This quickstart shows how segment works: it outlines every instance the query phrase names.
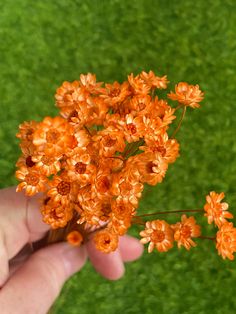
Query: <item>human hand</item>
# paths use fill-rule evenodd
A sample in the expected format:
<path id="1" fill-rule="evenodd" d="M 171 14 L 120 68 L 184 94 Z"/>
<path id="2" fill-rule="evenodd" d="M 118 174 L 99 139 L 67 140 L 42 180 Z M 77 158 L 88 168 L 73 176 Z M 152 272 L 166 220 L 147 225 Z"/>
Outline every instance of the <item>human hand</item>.
<path id="1" fill-rule="evenodd" d="M 66 243 L 60 243 L 51 245 L 41 249 L 32 254 L 26 251 L 27 247 L 27 243 L 31 243 L 39 240 L 44 237 L 45 233 L 49 230 L 49 226 L 43 223 L 40 212 L 38 209 L 38 197 L 28 198 L 22 193 L 16 193 L 14 187 L 0 190 L 0 290 L 0 302 L 1 314 L 26 314 L 30 313 L 39 314 L 45 314 L 57 297 L 65 281 L 72 275 L 81 269 L 84 265 L 88 256 L 96 270 L 106 278 L 113 280 L 119 279 L 124 273 L 124 266 L 123 262 L 135 260 L 142 254 L 143 248 L 137 239 L 127 236 L 121 238 L 118 250 L 109 254 L 105 254 L 96 250 L 92 241 L 78 248 L 70 246 Z"/>

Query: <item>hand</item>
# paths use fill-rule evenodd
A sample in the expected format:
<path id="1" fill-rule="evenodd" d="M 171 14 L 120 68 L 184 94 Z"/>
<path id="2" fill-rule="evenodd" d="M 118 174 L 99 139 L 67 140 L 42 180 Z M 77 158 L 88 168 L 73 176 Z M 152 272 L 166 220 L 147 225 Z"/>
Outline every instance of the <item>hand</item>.
<path id="1" fill-rule="evenodd" d="M 14 187 L 0 190 L 0 288 L 0 306 L 2 314 L 25 314 L 29 313 L 40 314 L 45 314 L 48 310 L 58 295 L 65 281 L 73 274 L 81 269 L 84 265 L 88 256 L 96 270 L 106 278 L 113 280 L 119 279 L 124 273 L 124 266 L 123 262 L 135 260 L 142 254 L 143 248 L 139 241 L 129 236 L 125 236 L 120 239 L 119 249 L 113 253 L 105 254 L 96 250 L 92 241 L 78 248 L 72 247 L 66 243 L 60 243 L 51 245 L 41 249 L 29 255 L 27 243 L 31 243 L 37 241 L 42 238 L 49 229 L 49 226 L 43 223 L 40 212 L 38 209 L 38 197 L 28 198 L 21 193 L 16 193 Z"/>

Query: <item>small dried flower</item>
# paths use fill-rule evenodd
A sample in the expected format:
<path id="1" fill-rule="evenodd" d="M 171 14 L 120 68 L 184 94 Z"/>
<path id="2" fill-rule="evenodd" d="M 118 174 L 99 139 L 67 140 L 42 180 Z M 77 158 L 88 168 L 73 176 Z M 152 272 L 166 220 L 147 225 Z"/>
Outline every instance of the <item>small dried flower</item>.
<path id="1" fill-rule="evenodd" d="M 83 240 L 83 237 L 79 231 L 75 230 L 73 231 L 72 231 L 67 235 L 67 239 L 66 237 L 68 243 L 74 246 L 80 246 Z"/>
<path id="2" fill-rule="evenodd" d="M 176 224 L 172 225 L 171 226 L 174 231 L 174 240 L 177 241 L 178 249 L 182 246 L 184 246 L 188 251 L 193 245 L 193 247 L 197 245 L 196 244 L 192 239 L 192 238 L 200 236 L 201 232 L 200 226 L 196 224 L 195 218 L 192 216 L 188 218 L 186 215 L 182 215 L 181 220 L 181 222 L 177 222 Z"/>
<path id="3" fill-rule="evenodd" d="M 118 246 L 118 235 L 112 232 L 112 231 L 107 228 L 103 230 L 96 233 L 94 237 L 94 241 L 96 246 L 96 248 L 104 253 L 108 253 L 112 252 L 116 250 Z"/>
<path id="4" fill-rule="evenodd" d="M 221 226 L 219 230 L 216 235 L 216 247 L 218 251 L 218 254 L 222 256 L 223 259 L 227 258 L 231 260 L 235 259 L 233 254 L 236 252 L 236 228 L 233 227 L 233 223 L 229 222 L 224 222 Z"/>
<path id="5" fill-rule="evenodd" d="M 26 168 L 28 167 L 21 167 L 20 169 L 16 171 L 16 178 L 21 181 L 22 181 L 17 187 L 17 192 L 21 191 L 25 189 L 27 195 L 32 196 L 39 192 L 44 192 L 46 188 L 47 178 L 39 172 L 32 167 Z"/>
<path id="6" fill-rule="evenodd" d="M 200 107 L 199 103 L 203 100 L 204 96 L 203 92 L 200 90 L 198 85 L 189 85 L 189 84 L 185 82 L 181 82 L 175 86 L 175 93 L 172 92 L 168 94 L 168 97 L 173 100 L 177 100 L 180 103 L 186 106 L 193 107 L 191 108 L 196 108 Z"/>
<path id="7" fill-rule="evenodd" d="M 227 220 L 225 219 L 229 219 L 233 218 L 233 215 L 229 212 L 227 211 L 228 207 L 228 203 L 224 202 L 221 202 L 222 200 L 225 196 L 223 192 L 219 194 L 213 191 L 208 195 L 207 194 L 206 199 L 207 203 L 203 206 L 206 213 L 203 215 L 206 216 L 209 224 L 213 224 L 211 223 L 214 222 L 216 226 L 221 227 Z"/>
<path id="8" fill-rule="evenodd" d="M 159 252 L 165 252 L 172 248 L 173 246 L 173 231 L 170 226 L 166 221 L 162 220 L 153 220 L 155 221 L 150 221 L 146 222 L 146 226 L 145 230 L 141 231 L 140 234 L 143 238 L 139 241 L 144 244 L 149 243 L 148 250 L 149 253 L 151 253 L 155 247 Z"/>

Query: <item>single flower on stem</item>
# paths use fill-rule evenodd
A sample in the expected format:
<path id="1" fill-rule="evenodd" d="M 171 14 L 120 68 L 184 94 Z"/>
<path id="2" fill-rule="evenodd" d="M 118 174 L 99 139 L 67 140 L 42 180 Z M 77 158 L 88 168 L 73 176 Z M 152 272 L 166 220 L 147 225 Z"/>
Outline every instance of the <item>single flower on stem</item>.
<path id="1" fill-rule="evenodd" d="M 171 225 L 171 227 L 174 231 L 174 240 L 178 242 L 177 243 L 178 249 L 179 247 L 183 246 L 188 250 L 192 247 L 196 247 L 196 243 L 192 240 L 192 238 L 197 237 L 199 237 L 201 233 L 201 228 L 200 226 L 196 224 L 196 220 L 193 216 L 189 217 L 185 216 L 187 215 L 182 215 L 181 220 L 181 222 L 177 222 L 176 224 Z"/>
<path id="2" fill-rule="evenodd" d="M 218 254 L 222 256 L 223 259 L 227 258 L 231 260 L 234 260 L 234 255 L 233 255 L 236 251 L 236 228 L 233 227 L 233 223 L 227 221 L 222 224 L 217 233 L 216 238 L 216 247 L 218 251 Z"/>
<path id="3" fill-rule="evenodd" d="M 199 103 L 203 100 L 204 93 L 199 89 L 199 85 L 189 85 L 188 83 L 184 82 L 179 82 L 175 87 L 175 93 L 172 92 L 168 94 L 168 97 L 172 100 L 177 100 L 180 104 L 194 108 L 198 108 L 200 107 Z"/>
<path id="4" fill-rule="evenodd" d="M 143 238 L 139 241 L 143 244 L 149 243 L 148 250 L 149 253 L 151 253 L 155 247 L 159 252 L 165 252 L 172 248 L 174 239 L 173 236 L 173 231 L 171 227 L 166 221 L 162 220 L 153 220 L 155 221 L 150 221 L 146 222 L 146 226 L 145 230 L 141 231 L 139 235 Z"/>
<path id="5" fill-rule="evenodd" d="M 208 223 L 211 224 L 214 222 L 217 227 L 221 227 L 227 220 L 225 219 L 231 219 L 233 218 L 233 214 L 227 211 L 228 209 L 228 203 L 225 202 L 221 202 L 225 196 L 223 192 L 219 193 L 212 191 L 210 194 L 206 196 L 206 200 L 207 202 L 204 206 L 205 213 L 204 216 L 206 216 L 208 220 Z"/>

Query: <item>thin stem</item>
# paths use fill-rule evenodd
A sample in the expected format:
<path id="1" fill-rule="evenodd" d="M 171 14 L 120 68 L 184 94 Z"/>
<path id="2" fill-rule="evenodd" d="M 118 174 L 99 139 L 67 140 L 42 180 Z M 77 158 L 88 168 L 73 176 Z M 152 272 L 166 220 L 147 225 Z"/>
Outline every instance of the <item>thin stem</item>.
<path id="1" fill-rule="evenodd" d="M 138 218 L 152 216 L 160 214 L 166 214 L 177 213 L 192 212 L 203 212 L 203 209 L 194 209 L 192 210 L 189 209 L 185 210 L 181 210 L 165 211 L 161 211 L 153 213 L 140 215 L 134 216 L 134 218 Z"/>
<path id="2" fill-rule="evenodd" d="M 87 132 L 91 137 L 92 135 L 90 131 L 87 127 L 87 126 L 84 125 L 84 127 Z"/>
<path id="3" fill-rule="evenodd" d="M 151 90 L 151 94 L 152 100 L 155 96 L 155 88 L 152 88 Z"/>
<path id="4" fill-rule="evenodd" d="M 129 148 L 124 152 L 123 157 L 125 158 L 129 158 L 127 157 L 132 156 L 140 149 L 138 148 L 144 144 L 144 140 L 142 139 L 138 141 L 131 144 Z"/>
<path id="5" fill-rule="evenodd" d="M 113 158 L 111 159 L 116 158 L 114 159 L 119 159 L 123 162 L 124 162 L 123 158 L 118 156 L 113 156 L 109 157 L 105 157 L 108 158 Z"/>
<path id="6" fill-rule="evenodd" d="M 179 130 L 183 120 L 186 112 L 186 108 L 188 107 L 184 106 L 183 109 L 180 119 L 180 120 L 177 127 L 171 136 L 171 138 L 174 138 L 177 133 Z"/>
<path id="7" fill-rule="evenodd" d="M 180 103 L 175 109 L 175 111 L 181 108 L 182 106 Z"/>
<path id="8" fill-rule="evenodd" d="M 142 222 L 132 222 L 132 225 L 142 225 L 142 226 L 146 224 L 144 222 L 140 223 Z"/>

